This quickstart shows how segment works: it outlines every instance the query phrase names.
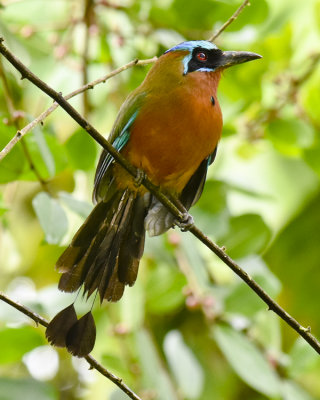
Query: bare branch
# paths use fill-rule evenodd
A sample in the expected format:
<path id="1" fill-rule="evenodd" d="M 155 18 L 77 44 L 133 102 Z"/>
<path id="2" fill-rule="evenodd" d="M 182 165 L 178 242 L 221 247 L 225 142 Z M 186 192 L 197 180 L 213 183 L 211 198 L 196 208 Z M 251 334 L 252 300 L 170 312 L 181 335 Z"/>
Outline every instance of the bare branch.
<path id="1" fill-rule="evenodd" d="M 3 39 L 0 38 L 0 52 L 22 75 L 22 77 L 27 79 L 52 98 L 57 101 L 64 110 L 83 128 L 107 151 L 111 154 L 116 161 L 133 176 L 137 177 L 137 169 L 132 165 L 118 152 L 114 148 L 103 136 L 70 105 L 62 96 L 35 75 L 16 57 L 4 46 Z M 320 344 L 316 338 L 310 333 L 310 328 L 305 328 L 281 307 L 254 281 L 250 275 L 246 272 L 226 254 L 224 250 L 214 243 L 194 225 L 188 230 L 194 235 L 214 253 L 242 279 L 268 306 L 269 310 L 273 311 L 298 333 L 302 337 L 320 354 Z M 161 203 L 165 205 L 178 221 L 183 221 L 186 210 L 181 205 L 178 199 L 170 199 L 163 193 L 145 176 L 142 183 L 152 194 L 156 196 Z"/>
<path id="2" fill-rule="evenodd" d="M 135 393 L 123 382 L 121 378 L 118 377 L 105 368 L 96 360 L 90 355 L 85 357 L 85 358 L 92 368 L 96 370 L 101 374 L 110 380 L 114 383 L 125 393 L 133 400 L 141 400 L 141 398 Z M 11 299 L 7 296 L 4 293 L 0 292 L 0 299 L 24 314 L 36 322 L 37 326 L 39 324 L 45 327 L 47 327 L 49 323 L 46 319 L 31 310 L 25 306 Z"/>
<path id="3" fill-rule="evenodd" d="M 242 4 L 236 11 L 221 27 L 217 32 L 208 39 L 208 41 L 213 42 L 229 25 L 237 19 L 237 18 L 246 6 L 250 6 L 250 2 L 249 0 L 245 0 Z"/>

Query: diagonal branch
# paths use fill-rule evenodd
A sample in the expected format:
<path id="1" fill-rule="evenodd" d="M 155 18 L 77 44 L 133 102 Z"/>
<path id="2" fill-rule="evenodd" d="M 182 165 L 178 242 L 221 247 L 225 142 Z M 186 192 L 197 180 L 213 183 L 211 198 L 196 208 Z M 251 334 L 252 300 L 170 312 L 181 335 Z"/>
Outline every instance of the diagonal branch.
<path id="1" fill-rule="evenodd" d="M 3 43 L 3 39 L 0 37 L 0 53 L 21 73 L 22 77 L 27 79 L 52 98 L 82 127 L 107 151 L 111 154 L 116 161 L 133 176 L 137 177 L 137 169 L 131 164 L 87 121 L 63 98 L 62 94 L 57 92 L 35 75 L 16 57 L 9 51 Z M 227 265 L 268 305 L 269 309 L 273 311 L 298 333 L 302 337 L 320 354 L 320 344 L 316 338 L 310 333 L 310 327 L 305 328 L 281 307 L 254 281 L 250 275 L 246 272 L 217 245 L 214 243 L 194 225 L 189 230 L 195 236 L 223 261 Z M 152 194 L 156 196 L 161 203 L 165 205 L 170 212 L 175 216 L 178 221 L 183 221 L 185 212 L 181 205 L 177 199 L 170 199 L 146 177 L 144 177 L 142 183 Z"/>
<path id="2" fill-rule="evenodd" d="M 96 360 L 90 355 L 85 357 L 86 361 L 90 364 L 91 368 L 95 369 L 118 386 L 122 391 L 128 395 L 131 399 L 136 400 L 141 400 L 141 398 L 135 393 L 123 382 L 121 378 L 118 377 L 105 368 Z M 37 326 L 39 324 L 45 327 L 47 327 L 49 323 L 46 319 L 31 310 L 25 306 L 13 300 L 4 294 L 5 293 L 0 292 L 0 299 L 24 314 L 36 322 Z"/>

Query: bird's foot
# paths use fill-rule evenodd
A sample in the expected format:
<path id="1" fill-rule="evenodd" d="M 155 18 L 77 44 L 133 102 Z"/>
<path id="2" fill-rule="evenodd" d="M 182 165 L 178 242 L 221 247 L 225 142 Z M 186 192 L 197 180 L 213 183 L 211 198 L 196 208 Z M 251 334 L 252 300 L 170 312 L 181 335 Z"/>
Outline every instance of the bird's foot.
<path id="1" fill-rule="evenodd" d="M 146 175 L 144 171 L 140 169 L 137 169 L 137 173 L 134 179 L 134 184 L 136 187 L 140 187 L 143 181 L 146 177 Z"/>
<path id="2" fill-rule="evenodd" d="M 174 219 L 174 224 L 178 226 L 183 232 L 190 230 L 194 225 L 194 220 L 192 216 L 187 212 L 186 212 L 182 214 L 184 215 L 183 216 L 181 220 Z"/>

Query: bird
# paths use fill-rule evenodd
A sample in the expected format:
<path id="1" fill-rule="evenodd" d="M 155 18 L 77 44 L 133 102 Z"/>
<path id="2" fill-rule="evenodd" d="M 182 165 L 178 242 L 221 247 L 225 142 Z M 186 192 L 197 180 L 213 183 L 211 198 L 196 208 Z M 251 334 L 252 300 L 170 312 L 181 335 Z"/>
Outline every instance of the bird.
<path id="1" fill-rule="evenodd" d="M 210 41 L 196 40 L 182 42 L 164 52 L 149 71 L 144 80 L 126 99 L 120 109 L 108 139 L 114 148 L 167 195 L 178 199 L 187 210 L 198 201 L 203 191 L 208 168 L 215 159 L 223 125 L 222 113 L 217 96 L 217 88 L 223 71 L 228 67 L 261 58 L 260 54 L 244 51 L 223 51 Z M 174 217 L 162 203 L 114 160 L 108 151 L 103 150 L 96 169 L 93 194 L 94 208 L 56 263 L 57 270 L 62 273 L 59 283 L 59 289 L 65 292 L 74 292 L 81 289 L 88 296 L 98 292 L 101 302 L 105 299 L 114 303 L 121 299 L 126 285 L 131 286 L 136 282 L 140 260 L 143 254 L 146 231 L 151 236 L 157 236 L 169 230 L 176 222 Z M 51 344 L 66 347 L 74 355 L 81 357 L 86 356 L 94 346 L 96 331 L 91 311 L 78 320 L 73 304 L 57 314 L 49 324 L 45 334 Z"/>

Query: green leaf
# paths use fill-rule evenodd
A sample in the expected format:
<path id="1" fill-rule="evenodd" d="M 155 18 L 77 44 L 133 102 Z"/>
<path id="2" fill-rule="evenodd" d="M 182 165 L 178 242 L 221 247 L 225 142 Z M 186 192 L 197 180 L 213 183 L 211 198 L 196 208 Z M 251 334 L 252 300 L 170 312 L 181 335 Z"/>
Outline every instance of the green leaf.
<path id="1" fill-rule="evenodd" d="M 265 303 L 257 296 L 255 292 L 244 283 L 243 282 L 239 282 L 225 299 L 225 311 L 234 314 L 240 314 L 244 316 L 252 317 L 258 312 L 266 308 Z"/>
<path id="2" fill-rule="evenodd" d="M 204 384 L 204 375 L 202 367 L 190 349 L 186 345 L 180 332 L 176 330 L 174 331 L 170 331 L 166 336 L 164 340 L 164 350 L 171 369 L 180 389 L 184 394 L 185 397 L 189 399 L 196 399 L 201 398 Z"/>
<path id="3" fill-rule="evenodd" d="M 0 330 L 0 343 L 2 344 L 1 348 L 0 357 L 0 364 L 10 363 L 20 361 L 23 355 L 36 347 L 43 345 L 45 342 L 42 335 L 34 328 L 29 326 L 25 326 L 20 328 L 8 328 Z"/>
<path id="4" fill-rule="evenodd" d="M 269 15 L 269 6 L 267 0 L 259 0 L 258 2 L 252 3 L 248 6 L 246 6 L 241 15 L 228 27 L 228 31 L 237 31 L 244 27 L 248 24 L 248 21 L 250 21 L 250 25 L 256 24 L 260 24 L 266 21 Z M 236 7 L 240 6 L 241 2 L 236 2 L 238 3 L 232 5 L 233 9 L 230 14 L 226 19 L 227 19 L 236 11 Z"/>
<path id="5" fill-rule="evenodd" d="M 54 159 L 48 146 L 41 128 L 37 124 L 33 129 L 33 134 L 39 149 L 40 153 L 45 164 L 50 177 L 54 176 L 55 172 L 55 164 Z"/>
<path id="6" fill-rule="evenodd" d="M 0 216 L 1 216 L 6 213 L 6 211 L 10 210 L 9 209 L 6 205 L 3 200 L 3 196 L 0 192 Z"/>
<path id="7" fill-rule="evenodd" d="M 316 367 L 320 368 L 320 363 L 319 356 L 309 344 L 305 342 L 302 338 L 298 338 L 292 348 L 289 354 L 290 356 L 290 363 L 288 367 L 288 373 L 290 377 L 295 378 L 302 376 L 306 373 L 313 370 Z"/>
<path id="8" fill-rule="evenodd" d="M 230 257 L 237 259 L 242 258 L 250 254 L 256 254 L 262 251 L 269 241 L 271 237 L 271 233 L 270 230 L 259 215 L 253 214 L 246 214 L 231 218 L 229 232 L 224 236 L 219 238 L 218 242 L 222 245 L 225 246 Z"/>
<path id="9" fill-rule="evenodd" d="M 302 148 L 309 148 L 313 144 L 314 140 L 314 131 L 310 125 L 301 120 L 290 118 L 292 119 L 277 119 L 269 123 L 266 130 L 267 134 L 267 138 L 271 140 L 277 150 L 284 154 L 288 156 L 296 156 L 300 154 Z"/>
<path id="10" fill-rule="evenodd" d="M 0 162 L 0 184 L 10 182 L 18 179 L 23 170 L 25 162 L 25 158 L 20 143 L 17 143 L 14 147 L 9 154 L 6 155 L 4 159 Z M 2 150 L 14 136 L 16 132 L 13 128 L 5 125 L 0 120 L 0 149 Z"/>
<path id="11" fill-rule="evenodd" d="M 223 182 L 211 180 L 207 180 L 205 186 L 204 190 L 204 194 L 197 203 L 196 207 L 213 214 L 220 212 L 224 210 L 226 206 L 226 201 L 227 185 Z"/>
<path id="12" fill-rule="evenodd" d="M 305 391 L 296 383 L 292 381 L 286 380 L 284 380 L 281 385 L 282 399 L 285 400 L 314 400 L 316 399 L 312 396 L 311 396 Z"/>
<path id="13" fill-rule="evenodd" d="M 247 337 L 227 326 L 218 325 L 214 327 L 213 332 L 214 337 L 220 349 L 230 364 L 231 366 L 241 379 L 254 389 L 267 396 L 274 397 L 279 396 L 280 392 L 280 385 L 279 379 L 270 363 L 266 359 L 263 355 L 253 343 L 249 341 Z"/>
<path id="14" fill-rule="evenodd" d="M 141 366 L 143 373 L 143 381 L 146 389 L 153 389 L 156 393 L 157 400 L 177 400 L 178 398 L 175 393 L 173 386 L 169 378 L 167 371 L 163 368 L 162 361 L 159 356 L 158 352 L 148 332 L 142 329 L 137 332 L 136 335 L 137 344 Z"/>
<path id="15" fill-rule="evenodd" d="M 175 0 L 172 9 L 168 10 L 171 12 L 174 12 L 178 23 L 178 27 L 189 29 L 211 29 L 214 21 L 222 20 L 223 16 L 233 7 L 226 4 L 222 4 L 218 2 L 213 2 L 210 0 L 198 0 L 197 3 L 190 1 L 187 2 L 183 0 Z M 214 14 L 215 18 L 212 18 Z"/>
<path id="16" fill-rule="evenodd" d="M 66 192 L 59 192 L 59 197 L 66 206 L 72 211 L 76 213 L 85 219 L 89 215 L 92 210 L 92 205 L 84 201 L 77 200 L 77 199 L 70 194 Z"/>
<path id="17" fill-rule="evenodd" d="M 312 200 L 308 202 L 296 217 L 277 235 L 272 244 L 264 255 L 264 258 L 281 281 L 285 283 L 282 295 L 286 300 L 286 307 L 290 309 L 292 314 L 298 320 L 302 320 L 306 326 L 310 325 L 316 337 L 320 333 L 319 304 L 315 299 L 318 299 L 319 293 L 320 270 L 319 266 L 320 220 L 319 206 L 320 202 L 320 194 L 318 193 Z M 300 188 L 305 183 L 301 181 Z"/>
<path id="18" fill-rule="evenodd" d="M 45 234 L 45 240 L 50 244 L 58 244 L 62 239 L 66 232 L 68 228 L 68 221 L 65 212 L 56 199 L 51 198 L 46 192 L 41 192 L 36 195 L 32 201 L 32 204 L 38 218 L 41 226 Z"/>
<path id="19" fill-rule="evenodd" d="M 309 166 L 320 176 L 320 144 L 318 144 L 313 147 L 305 150 L 303 154 L 304 159 Z"/>
<path id="20" fill-rule="evenodd" d="M 15 23 L 21 23 L 22 25 L 27 23 L 32 24 L 37 24 L 38 20 L 37 15 L 41 6 L 41 0 L 33 0 L 26 8 L 23 3 L 14 3 L 12 7 L 6 7 L 4 12 L 7 19 L 15 21 Z M 63 3 L 58 2 L 58 4 L 48 3 L 48 7 L 41 9 L 41 19 L 45 25 L 54 21 L 59 21 L 63 20 L 64 14 L 66 11 L 66 5 L 62 2 Z M 39 43 L 43 45 L 43 40 Z"/>
<path id="21" fill-rule="evenodd" d="M 0 377 L 0 392 L 1 400 L 19 400 L 23 399 L 42 400 L 54 400 L 58 399 L 58 394 L 54 388 L 51 385 L 31 379 L 17 379 L 2 377 Z"/>
<path id="22" fill-rule="evenodd" d="M 182 289 L 186 284 L 186 279 L 178 270 L 171 266 L 164 264 L 159 264 L 155 270 L 153 271 L 147 284 L 146 295 L 146 307 L 148 312 L 155 314 L 164 314 L 172 312 L 175 308 L 181 307 L 184 302 L 184 297 L 182 293 Z"/>
<path id="23" fill-rule="evenodd" d="M 311 76 L 303 87 L 302 86 L 301 95 L 302 103 L 305 111 L 306 111 L 308 116 L 315 125 L 318 126 L 320 122 L 320 116 L 318 111 L 320 106 L 320 94 L 318 89 L 320 84 L 320 71 L 319 66 Z"/>
<path id="24" fill-rule="evenodd" d="M 150 15 L 149 19 L 152 24 L 156 26 L 160 26 L 163 28 L 170 28 L 179 31 L 187 30 L 187 32 L 195 30 L 212 30 L 214 23 L 219 22 L 224 23 L 236 10 L 240 5 L 239 1 L 226 1 L 198 0 L 197 2 L 178 0 L 174 0 L 169 8 L 167 1 L 159 2 L 161 1 L 153 2 L 153 6 L 150 11 Z M 248 15 L 247 18 L 240 18 L 228 27 L 231 30 L 238 29 L 247 24 L 248 19 L 252 25 L 264 21 L 268 12 L 268 6 L 266 0 L 260 0 L 255 7 L 248 7 L 243 11 L 244 15 Z M 237 24 L 235 29 L 233 24 Z"/>
<path id="25" fill-rule="evenodd" d="M 108 41 L 106 39 L 107 34 L 106 33 L 100 35 L 99 46 L 99 54 L 98 52 L 99 57 L 99 61 L 105 64 L 109 63 L 112 60 L 110 48 Z"/>
<path id="26" fill-rule="evenodd" d="M 200 253 L 199 248 L 199 244 L 193 236 L 189 235 L 181 234 L 181 246 L 186 256 L 190 269 L 191 274 L 193 273 L 199 285 L 204 288 L 207 288 L 210 284 L 207 268 L 205 261 Z"/>
<path id="27" fill-rule="evenodd" d="M 256 340 L 257 343 L 261 344 L 263 348 L 267 349 L 272 354 L 278 355 L 281 354 L 281 340 L 280 319 L 275 313 L 269 312 L 265 310 L 256 315 L 253 326 L 250 329 L 250 337 Z"/>
<path id="28" fill-rule="evenodd" d="M 128 400 L 128 397 L 122 390 L 118 389 L 113 392 L 112 392 L 110 396 L 110 400 Z"/>
<path id="29" fill-rule="evenodd" d="M 70 137 L 66 143 L 66 148 L 69 158 L 71 165 L 76 169 L 89 170 L 94 168 L 96 160 L 97 152 L 97 148 L 95 143 L 93 139 L 83 130 L 78 130 Z"/>
<path id="30" fill-rule="evenodd" d="M 130 330 L 136 330 L 143 326 L 145 309 L 144 310 L 145 294 L 144 290 L 141 286 L 141 280 L 138 279 L 133 288 L 126 290 L 122 299 L 120 303 L 120 314 L 124 325 Z"/>
<path id="31" fill-rule="evenodd" d="M 102 355 L 102 361 L 103 365 L 108 365 L 108 369 L 112 370 L 114 374 L 120 375 L 124 380 L 127 374 L 128 375 L 129 370 L 128 372 L 126 361 L 124 358 L 119 357 L 118 353 L 114 355 L 110 354 L 110 350 L 108 353 Z"/>
<path id="32" fill-rule="evenodd" d="M 65 149 L 59 142 L 56 135 L 50 133 L 46 130 L 35 127 L 35 132 L 33 135 L 29 134 L 24 137 L 30 156 L 35 167 L 43 179 L 48 179 L 60 172 L 64 170 L 67 165 L 67 159 Z M 37 179 L 35 175 L 28 164 L 27 164 L 22 175 L 21 174 L 20 179 L 27 180 L 35 180 Z"/>

